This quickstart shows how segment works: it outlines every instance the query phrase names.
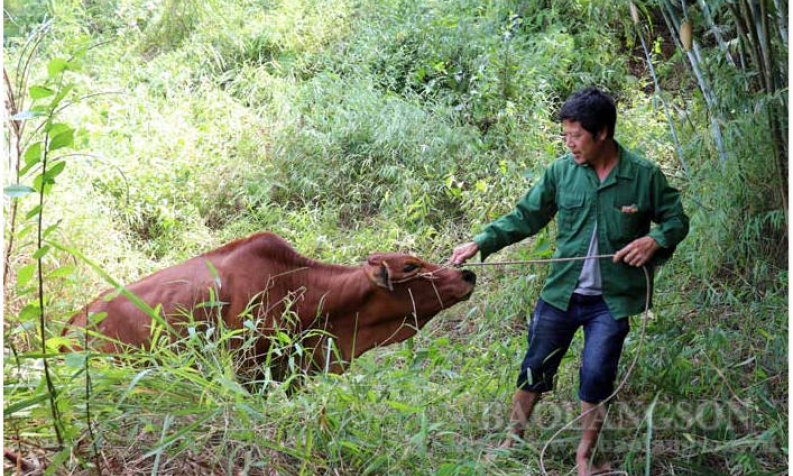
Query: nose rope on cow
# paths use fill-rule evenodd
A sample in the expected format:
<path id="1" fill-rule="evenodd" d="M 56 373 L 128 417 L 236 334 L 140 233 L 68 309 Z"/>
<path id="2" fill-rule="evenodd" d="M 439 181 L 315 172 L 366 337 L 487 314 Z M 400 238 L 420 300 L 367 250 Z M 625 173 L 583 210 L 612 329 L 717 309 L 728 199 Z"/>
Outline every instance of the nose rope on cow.
<path id="1" fill-rule="evenodd" d="M 445 309 L 445 306 L 436 285 L 433 281 L 436 279 L 434 275 L 437 272 L 447 268 L 449 268 L 444 266 L 439 269 L 435 271 L 423 273 L 419 273 L 413 276 L 410 276 L 401 280 L 393 281 L 390 283 L 394 284 L 398 284 L 407 282 L 421 278 L 428 280 L 433 287 L 433 289 L 442 309 Z M 411 300 L 413 301 L 414 309 L 415 314 L 415 301 L 414 301 L 411 292 Z"/>
<path id="2" fill-rule="evenodd" d="M 423 273 L 419 273 L 413 276 L 408 277 L 400 280 L 395 281 L 391 281 L 392 284 L 398 284 L 410 281 L 417 279 L 422 278 L 430 280 L 435 280 L 434 274 L 441 269 L 431 272 Z M 446 267 L 441 268 L 445 269 Z"/>
<path id="3" fill-rule="evenodd" d="M 624 377 L 614 391 L 605 399 L 598 404 L 567 423 L 554 433 L 544 445 L 540 453 L 539 464 L 543 476 L 548 476 L 544 463 L 544 456 L 550 444 L 564 431 L 590 413 L 604 407 L 606 403 L 614 399 L 627 382 L 635 367 L 643 345 L 649 313 L 650 293 L 650 275 L 646 266 L 642 266 L 646 283 L 646 300 L 642 323 L 642 327 L 636 353 Z M 544 264 L 558 262 L 581 261 L 581 260 L 613 258 L 614 254 L 597 255 L 582 257 L 558 258 L 480 263 L 467 263 L 455 266 L 446 265 L 442 268 L 457 267 L 480 266 L 515 265 Z M 613 471 L 597 472 L 598 476 L 630 476 L 626 471 L 612 470 Z M 566 474 L 572 473 L 576 469 L 575 467 Z"/>

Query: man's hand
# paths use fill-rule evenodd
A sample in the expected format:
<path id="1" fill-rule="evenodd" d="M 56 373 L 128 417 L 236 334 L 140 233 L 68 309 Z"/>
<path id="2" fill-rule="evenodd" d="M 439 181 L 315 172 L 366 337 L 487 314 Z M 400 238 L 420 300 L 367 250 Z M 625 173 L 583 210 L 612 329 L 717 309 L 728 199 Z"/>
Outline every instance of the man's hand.
<path id="1" fill-rule="evenodd" d="M 629 265 L 639 267 L 644 265 L 651 259 L 654 254 L 660 247 L 654 239 L 650 236 L 646 236 L 633 241 L 616 253 L 613 259 L 615 263 L 622 261 Z"/>
<path id="2" fill-rule="evenodd" d="M 456 247 L 453 251 L 452 257 L 449 259 L 448 264 L 454 266 L 462 264 L 477 253 L 479 250 L 478 246 L 474 241 Z"/>

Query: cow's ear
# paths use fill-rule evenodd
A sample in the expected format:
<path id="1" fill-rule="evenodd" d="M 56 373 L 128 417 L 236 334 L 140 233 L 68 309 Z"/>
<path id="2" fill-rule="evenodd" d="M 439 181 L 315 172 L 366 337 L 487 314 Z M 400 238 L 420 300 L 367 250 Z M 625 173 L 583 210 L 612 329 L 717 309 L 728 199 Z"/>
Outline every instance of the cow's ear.
<path id="1" fill-rule="evenodd" d="M 393 291 L 393 286 L 391 280 L 391 271 L 386 261 L 382 261 L 379 266 L 375 267 L 372 271 L 371 277 L 373 282 L 378 286 L 388 289 L 389 291 Z"/>
<path id="2" fill-rule="evenodd" d="M 368 257 L 367 262 L 370 265 L 375 266 L 380 265 L 383 261 L 384 255 L 381 253 L 373 253 Z"/>

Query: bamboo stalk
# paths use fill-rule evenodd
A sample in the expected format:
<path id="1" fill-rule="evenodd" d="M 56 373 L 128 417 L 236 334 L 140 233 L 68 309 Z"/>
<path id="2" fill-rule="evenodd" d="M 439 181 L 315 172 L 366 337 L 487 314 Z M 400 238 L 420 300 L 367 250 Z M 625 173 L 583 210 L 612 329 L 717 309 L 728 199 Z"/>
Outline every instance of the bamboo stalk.
<path id="1" fill-rule="evenodd" d="M 770 33 L 768 19 L 767 0 L 759 0 L 750 2 L 751 9 L 754 16 L 755 25 L 760 43 L 759 47 L 763 58 L 766 78 L 766 90 L 772 94 L 778 89 L 780 82 L 777 74 L 780 69 L 784 69 L 784 65 L 778 67 L 773 60 L 773 46 L 770 37 Z"/>
<path id="2" fill-rule="evenodd" d="M 84 366 L 85 378 L 85 394 L 86 416 L 87 427 L 93 450 L 94 462 L 98 476 L 103 476 L 101 460 L 96 438 L 94 432 L 90 406 L 91 400 L 92 383 L 90 375 L 90 360 L 91 354 L 88 345 L 88 338 L 87 333 L 84 333 L 85 339 L 84 349 L 86 349 L 86 353 Z"/>
<path id="3" fill-rule="evenodd" d="M 772 55 L 770 36 L 767 31 L 767 16 L 765 12 L 765 1 L 761 6 L 761 16 L 765 18 L 765 24 L 766 34 L 762 35 L 757 30 L 759 20 L 761 29 L 763 29 L 763 19 L 754 19 L 750 17 L 754 12 L 745 0 L 739 0 L 740 11 L 730 4 L 730 7 L 740 32 L 744 33 L 746 41 L 749 45 L 749 49 L 756 66 L 759 78 L 759 83 L 758 91 L 763 91 L 772 95 L 776 93 Z M 778 143 L 783 145 L 784 150 L 782 154 L 787 157 L 787 136 L 781 133 L 777 136 L 783 136 Z M 761 37 L 770 43 L 764 45 L 757 45 Z M 742 19 L 745 23 L 741 24 Z"/>
<path id="4" fill-rule="evenodd" d="M 788 224 L 787 181 L 787 139 L 778 120 L 775 105 L 775 74 L 773 70 L 772 53 L 765 0 L 761 0 L 759 7 L 759 12 L 745 0 L 738 0 L 738 7 L 730 3 L 727 4 L 733 16 L 739 34 L 739 38 L 749 51 L 759 77 L 757 91 L 768 95 L 769 100 L 766 106 L 766 112 L 773 150 L 775 175 L 779 183 L 778 190 L 785 220 Z M 759 44 L 762 39 L 766 44 Z"/>
<path id="5" fill-rule="evenodd" d="M 697 48 L 697 42 L 693 41 L 694 50 L 685 52 L 704 97 L 709 111 L 712 135 L 716 144 L 719 155 L 719 164 L 724 171 L 727 158 L 720 126 L 716 114 L 720 115 L 715 101 L 712 96 L 712 91 L 703 74 L 699 66 L 699 62 L 695 55 Z M 668 13 L 662 9 L 662 13 L 673 38 L 676 37 L 676 26 L 673 22 L 672 12 L 667 2 L 663 2 L 669 11 Z M 676 38 L 675 41 L 679 49 L 683 50 L 682 46 Z"/>
<path id="6" fill-rule="evenodd" d="M 738 53 L 740 65 L 742 71 L 746 71 L 748 67 L 746 57 L 746 51 L 745 53 L 746 48 L 743 42 L 740 37 L 736 38 L 738 46 Z M 747 81 L 747 92 L 749 91 L 748 84 L 749 84 Z"/>
<path id="7" fill-rule="evenodd" d="M 740 1 L 738 6 L 730 2 L 726 3 L 726 4 L 733 16 L 734 22 L 738 30 L 739 36 L 745 38 L 745 42 L 753 61 L 757 64 L 756 52 L 751 48 L 752 42 L 747 27 L 743 24 L 744 16 L 740 7 Z"/>
<path id="8" fill-rule="evenodd" d="M 757 1 L 746 1 L 754 23 L 761 54 L 765 61 L 767 51 L 766 50 L 766 39 L 767 35 L 764 29 L 764 3 L 758 10 Z"/>
<path id="9" fill-rule="evenodd" d="M 655 86 L 655 91 L 662 103 L 667 120 L 669 124 L 670 130 L 677 153 L 682 166 L 687 177 L 690 177 L 689 169 L 684 157 L 682 146 L 677 135 L 676 129 L 670 113 L 669 108 L 662 94 L 661 89 L 648 48 L 645 41 L 643 31 L 641 31 L 641 27 L 637 25 L 638 32 L 651 76 Z"/>
<path id="10" fill-rule="evenodd" d="M 738 39 L 742 54 L 741 53 L 742 63 L 744 56 L 743 50 L 747 50 L 750 57 L 750 60 L 757 64 L 756 52 L 754 50 L 751 46 L 751 42 L 748 34 L 741 20 L 741 15 L 737 8 L 731 3 L 726 3 L 733 16 L 738 33 Z M 748 69 L 749 64 L 744 64 L 744 70 Z"/>
<path id="11" fill-rule="evenodd" d="M 779 183 L 779 189 L 785 222 L 788 223 L 788 204 L 787 193 L 788 189 L 787 180 L 787 168 L 785 162 L 785 157 L 781 149 L 781 145 L 778 141 L 781 134 L 777 121 L 775 117 L 774 110 L 769 103 L 766 109 L 772 137 L 772 144 L 774 151 L 775 158 L 774 162 L 774 166 Z"/>
<path id="12" fill-rule="evenodd" d="M 57 395 L 57 391 L 54 385 L 49 367 L 46 343 L 46 327 L 44 293 L 43 256 L 39 256 L 37 259 L 39 318 L 42 357 L 46 384 L 52 413 L 54 420 L 53 425 L 58 443 L 59 448 L 63 448 L 64 442 L 61 429 L 62 423 L 60 412 L 56 403 Z M 44 192 L 46 185 L 46 180 L 42 179 L 41 188 L 39 195 L 39 211 L 37 221 L 37 230 L 36 249 L 40 250 L 44 247 L 43 236 Z M 47 168 L 49 141 L 49 131 L 45 133 L 41 176 L 46 177 Z"/>
<path id="13" fill-rule="evenodd" d="M 685 53 L 688 58 L 695 76 L 698 81 L 701 90 L 709 107 L 711 107 L 715 105 L 711 95 L 711 89 L 709 85 L 702 74 L 700 67 L 701 59 L 698 48 L 698 42 L 694 41 L 691 43 L 694 48 L 686 49 L 679 40 L 680 22 L 674 15 L 671 5 L 668 1 L 663 1 L 667 11 L 662 11 L 667 25 L 678 48 Z"/>
<path id="14" fill-rule="evenodd" d="M 764 59 L 759 47 L 759 38 L 756 29 L 756 25 L 751 16 L 751 12 L 745 0 L 739 0 L 740 15 L 737 21 L 743 20 L 749 42 L 757 70 L 759 74 L 761 87 L 763 87 L 766 83 L 764 76 L 766 70 L 763 64 Z"/>
<path id="15" fill-rule="evenodd" d="M 736 66 L 736 63 L 729 50 L 712 17 L 707 3 L 703 0 L 698 0 L 698 3 L 703 13 L 706 20 L 709 24 L 711 32 L 712 32 L 725 56 L 732 66 Z"/>
<path id="16" fill-rule="evenodd" d="M 776 173 L 780 186 L 780 194 L 786 224 L 788 221 L 788 211 L 787 192 L 788 188 L 787 177 L 787 145 L 784 141 L 783 135 L 777 116 L 775 96 L 777 88 L 776 75 L 773 70 L 772 53 L 772 44 L 770 39 L 766 4 L 767 0 L 760 0 L 760 11 L 763 37 L 765 44 L 762 50 L 764 54 L 764 62 L 766 69 L 766 92 L 771 96 L 766 109 L 770 125 L 775 158 Z"/>
<path id="17" fill-rule="evenodd" d="M 16 175 L 16 182 L 18 183 L 20 179 L 19 175 L 20 171 L 21 150 L 20 146 L 21 138 L 21 127 L 18 121 L 8 120 L 11 131 L 8 137 L 9 142 L 13 140 L 14 144 L 15 157 L 13 157 L 11 146 L 8 148 L 9 160 L 9 169 L 15 169 Z M 6 246 L 3 275 L 3 288 L 7 287 L 10 265 L 11 255 L 13 248 L 16 231 L 18 208 L 18 200 L 12 200 L 11 207 L 9 238 Z M 5 68 L 3 68 L 4 78 L 4 82 L 7 94 L 6 109 L 9 118 L 18 112 L 18 106 L 9 77 Z"/>
<path id="18" fill-rule="evenodd" d="M 787 24 L 787 19 L 788 17 L 786 9 L 787 1 L 781 2 L 778 0 L 774 0 L 774 4 L 776 13 L 775 17 L 776 17 L 779 34 L 782 43 L 786 46 L 788 45 Z"/>
<path id="19" fill-rule="evenodd" d="M 771 39 L 771 34 L 768 22 L 768 0 L 760 0 L 760 11 L 762 18 L 763 38 L 764 36 L 766 44 L 763 51 L 767 55 L 764 59 L 766 67 L 767 85 L 766 90 L 772 96 L 770 105 L 774 106 L 770 113 L 775 126 L 772 130 L 775 134 L 776 143 L 780 146 L 777 157 L 784 182 L 783 190 L 787 190 L 787 163 L 788 153 L 787 132 L 779 119 L 780 116 L 787 113 L 787 107 L 783 107 L 784 111 L 777 115 L 776 100 L 777 92 L 782 85 L 786 83 L 786 77 L 783 77 L 785 71 L 787 71 L 786 64 L 773 61 L 774 55 L 774 45 Z M 781 98 L 781 105 L 785 106 L 786 95 Z"/>
<path id="20" fill-rule="evenodd" d="M 763 41 L 761 47 L 764 57 L 764 62 L 766 69 L 766 77 L 767 91 L 773 94 L 777 91 L 777 80 L 772 61 L 773 55 L 772 44 L 770 40 L 768 21 L 768 17 L 766 9 L 766 0 L 760 0 L 761 29 Z"/>
<path id="21" fill-rule="evenodd" d="M 773 14 L 776 20 L 777 32 L 779 39 L 782 44 L 784 49 L 786 49 L 788 45 L 786 24 L 787 16 L 786 3 L 782 5 L 779 4 L 778 0 L 774 0 Z M 777 89 L 781 88 L 783 85 L 787 85 L 787 80 L 788 76 L 787 71 L 788 65 L 787 58 L 780 58 L 776 61 L 777 85 Z M 769 43 L 773 45 L 773 33 L 769 32 Z M 774 58 L 773 52 L 771 57 Z"/>

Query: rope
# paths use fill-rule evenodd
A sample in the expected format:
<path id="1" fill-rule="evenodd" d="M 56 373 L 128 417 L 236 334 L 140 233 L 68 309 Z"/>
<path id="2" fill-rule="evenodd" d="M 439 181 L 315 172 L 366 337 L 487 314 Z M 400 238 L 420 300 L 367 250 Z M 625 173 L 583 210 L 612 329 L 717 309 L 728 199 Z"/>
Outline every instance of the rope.
<path id="1" fill-rule="evenodd" d="M 572 425 L 580 420 L 591 412 L 598 410 L 615 397 L 624 386 L 634 369 L 642 348 L 645 335 L 649 312 L 650 294 L 650 277 L 649 272 L 646 266 L 641 266 L 644 272 L 646 285 L 646 299 L 643 322 L 637 352 L 624 377 L 613 392 L 605 399 L 598 404 L 567 423 L 554 433 L 551 437 L 544 445 L 540 453 L 539 465 L 543 476 L 547 476 L 548 474 L 544 464 L 544 456 L 546 451 L 549 446 L 561 433 Z M 598 255 L 583 257 L 559 258 L 542 259 L 515 261 L 508 261 L 484 263 L 474 263 L 457 265 L 458 267 L 477 266 L 517 265 L 540 264 L 596 259 L 613 258 L 614 254 L 607 255 Z M 610 471 L 597 472 L 597 476 L 630 476 L 624 471 L 614 470 Z"/>
<path id="2" fill-rule="evenodd" d="M 595 255 L 583 257 L 556 258 L 544 259 L 513 261 L 490 262 L 486 263 L 465 263 L 456 266 L 458 267 L 481 266 L 515 265 L 540 264 L 559 262 L 579 261 L 583 260 L 596 259 L 613 258 L 615 254 L 609 254 L 605 255 Z"/>

